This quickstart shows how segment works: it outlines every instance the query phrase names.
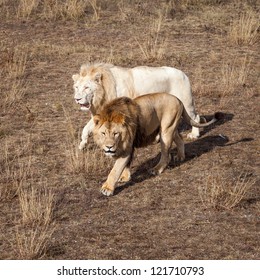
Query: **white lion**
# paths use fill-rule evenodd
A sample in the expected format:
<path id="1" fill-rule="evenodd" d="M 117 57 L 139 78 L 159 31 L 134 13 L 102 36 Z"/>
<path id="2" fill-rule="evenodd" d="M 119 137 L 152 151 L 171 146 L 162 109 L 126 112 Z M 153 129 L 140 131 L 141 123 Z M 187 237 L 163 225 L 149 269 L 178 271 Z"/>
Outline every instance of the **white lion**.
<path id="1" fill-rule="evenodd" d="M 125 96 L 132 98 L 149 93 L 165 92 L 173 95 L 180 99 L 184 106 L 190 118 L 196 122 L 200 122 L 200 116 L 196 113 L 193 100 L 190 83 L 188 77 L 181 71 L 172 67 L 152 67 L 142 66 L 131 68 L 125 68 L 103 63 L 98 64 L 82 65 L 80 70 L 80 74 L 76 74 L 72 76 L 74 83 L 74 97 L 76 102 L 80 105 L 82 110 L 86 111 L 90 111 L 92 116 L 96 114 L 103 106 L 106 103 L 118 97 Z M 94 125 L 92 118 L 91 119 L 84 128 L 82 132 L 82 140 L 79 146 L 79 149 L 83 149 L 88 141 L 88 137 L 92 132 Z M 199 137 L 199 128 L 192 127 L 192 132 L 188 134 L 188 138 L 194 139 Z"/>

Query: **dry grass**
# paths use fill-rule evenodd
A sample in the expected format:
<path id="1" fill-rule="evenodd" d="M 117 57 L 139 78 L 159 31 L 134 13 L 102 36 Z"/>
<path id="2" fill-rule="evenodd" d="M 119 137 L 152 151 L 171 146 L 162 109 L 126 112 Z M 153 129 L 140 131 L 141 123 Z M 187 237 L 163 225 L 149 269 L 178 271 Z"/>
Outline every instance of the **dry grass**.
<path id="1" fill-rule="evenodd" d="M 89 3 L 93 10 L 93 19 L 94 21 L 98 21 L 100 18 L 101 10 L 101 6 L 99 5 L 97 0 L 88 0 Z"/>
<path id="2" fill-rule="evenodd" d="M 79 148 L 81 130 L 77 133 L 75 127 L 69 114 L 65 107 L 63 105 L 63 110 L 66 121 L 66 137 L 64 147 L 65 154 L 67 158 L 66 163 L 67 170 L 72 173 L 76 174 L 82 172 L 97 174 L 99 174 L 107 170 L 107 166 L 111 164 L 112 160 L 105 156 L 103 152 L 95 144 L 93 147 L 93 143 L 87 144 L 88 148 L 84 151 L 79 150 L 78 146 Z M 88 140 L 91 142 L 91 139 Z"/>
<path id="3" fill-rule="evenodd" d="M 29 187 L 24 187 L 20 189 L 18 197 L 19 197 L 19 200 L 21 212 L 21 221 L 23 225 L 33 225 L 37 224 L 39 226 L 41 225 L 45 227 L 51 223 L 53 216 L 53 211 L 54 197 L 50 190 L 49 191 L 47 187 L 45 182 L 40 189 L 32 185 L 27 186 Z"/>
<path id="4" fill-rule="evenodd" d="M 13 245 L 16 252 L 18 256 L 18 259 L 25 259 L 30 260 L 35 259 L 39 259 L 44 257 L 50 245 L 50 240 L 55 230 L 55 225 L 49 226 L 37 226 L 33 228 L 27 228 L 23 226 L 17 226 L 16 231 L 16 241 Z"/>
<path id="5" fill-rule="evenodd" d="M 157 18 L 152 18 L 149 25 L 148 30 L 145 36 L 144 41 L 143 43 L 136 39 L 138 45 L 142 53 L 144 58 L 148 60 L 151 59 L 160 59 L 164 56 L 165 52 L 165 47 L 166 43 L 165 40 L 161 39 L 160 36 L 161 31 L 163 24 L 164 18 L 161 12 L 159 12 Z"/>
<path id="6" fill-rule="evenodd" d="M 14 83 L 10 85 L 10 89 L 8 90 L 7 91 L 5 95 L 4 106 L 4 111 L 9 107 L 14 106 L 14 105 L 18 107 L 19 104 L 22 99 L 23 101 L 24 95 L 25 97 L 27 87 L 27 83 L 23 80 L 19 80 Z"/>
<path id="7" fill-rule="evenodd" d="M 251 12 L 247 13 L 243 13 L 238 19 L 233 20 L 233 21 L 230 26 L 228 33 L 228 38 L 229 36 L 230 41 L 238 45 L 252 45 L 256 43 L 259 39 L 259 36 L 258 31 L 260 26 L 259 23 L 259 16 L 258 16 Z"/>
<path id="8" fill-rule="evenodd" d="M 19 0 L 19 3 L 17 9 L 17 18 L 19 18 L 28 19 L 35 10 L 37 9 L 39 2 L 38 0 Z"/>
<path id="9" fill-rule="evenodd" d="M 5 59 L 3 60 L 4 68 L 3 73 L 6 74 L 8 82 L 7 85 L 7 90 L 5 91 L 3 109 L 4 111 L 9 107 L 15 104 L 17 106 L 24 96 L 26 92 L 27 84 L 25 80 L 25 73 L 28 61 L 28 52 L 24 46 L 14 46 L 14 48 L 10 49 L 4 47 Z"/>
<path id="10" fill-rule="evenodd" d="M 3 159 L 2 166 L 0 170 L 1 179 L 0 182 L 0 201 L 10 200 L 17 196 L 20 191 L 26 182 L 28 178 L 32 177 L 31 160 L 31 156 L 25 161 L 21 160 L 19 154 L 24 150 L 28 151 L 28 143 L 26 143 L 22 146 L 18 147 L 15 155 L 12 158 L 13 153 L 10 147 L 5 142 L 5 146 L 3 150 Z"/>
<path id="11" fill-rule="evenodd" d="M 205 73 L 204 73 L 201 65 L 200 64 L 196 67 L 194 81 L 192 85 L 193 91 L 197 96 L 203 96 L 207 95 L 209 89 L 207 83 L 205 81 Z"/>
<path id="12" fill-rule="evenodd" d="M 85 11 L 87 4 L 87 2 L 83 0 L 68 0 L 64 1 L 58 0 L 45 0 L 41 1 L 37 0 L 19 0 L 19 4 L 17 10 L 17 18 L 28 19 L 32 17 L 35 12 L 36 14 L 42 18 L 47 19 L 51 19 L 58 20 L 56 19 L 71 20 L 78 20 L 85 15 Z"/>
<path id="13" fill-rule="evenodd" d="M 15 79 L 22 78 L 25 72 L 27 64 L 28 58 L 28 51 L 23 47 L 15 46 L 13 50 L 10 50 L 9 57 L 9 58 L 6 64 L 6 69 L 8 74 L 8 78 L 13 79 Z"/>
<path id="14" fill-rule="evenodd" d="M 221 80 L 221 84 L 222 96 L 226 96 L 234 93 L 237 88 L 237 87 L 245 85 L 251 69 L 250 64 L 251 64 L 251 60 L 246 56 L 244 56 L 239 62 L 238 59 L 234 59 L 233 61 L 225 62 L 222 67 L 221 72 L 222 76 Z"/>
<path id="15" fill-rule="evenodd" d="M 226 32 L 231 19 L 250 12 L 248 8 L 256 0 L 236 1 L 210 0 L 132 1 L 122 0 L 116 1 L 96 0 L 96 14 L 89 1 L 40 0 L 38 6 L 18 13 L 19 0 L 0 0 L 1 25 L 0 40 L 1 83 L 0 122 L 0 225 L 0 257 L 8 259 L 82 259 L 86 257 L 93 259 L 257 259 L 259 243 L 256 227 L 259 214 L 259 189 L 252 179 L 258 177 L 257 160 L 257 135 L 259 127 L 256 113 L 258 104 L 257 65 L 257 44 L 238 45 L 230 42 Z M 86 61 L 110 61 L 120 66 L 131 67 L 139 65 L 160 66 L 166 65 L 175 67 L 185 72 L 191 80 L 196 110 L 200 113 L 210 114 L 220 109 L 221 103 L 221 93 L 231 101 L 221 108 L 227 118 L 204 131 L 199 139 L 186 143 L 187 160 L 166 170 L 161 176 L 151 177 L 146 170 L 158 160 L 159 145 L 137 150 L 133 161 L 131 182 L 119 187 L 114 197 L 106 198 L 99 194 L 98 187 L 106 178 L 114 161 L 104 156 L 102 151 L 94 145 L 92 136 L 85 152 L 78 150 L 85 114 L 79 112 L 74 104 L 71 75 Z M 212 176 L 206 175 L 198 194 L 196 179 L 204 168 Z M 245 174 L 235 177 L 224 175 L 232 169 L 234 174 L 239 174 L 243 170 L 251 170 L 252 178 Z M 224 168 L 215 169 L 213 163 L 217 162 Z M 249 89 L 253 93 L 249 99 L 246 94 Z M 225 135 L 223 142 L 218 135 Z M 223 162 L 227 157 L 231 163 Z M 166 50 L 166 44 L 173 46 Z M 218 153 L 224 158 L 219 160 Z M 227 138 L 231 142 L 225 145 Z M 28 5 L 34 1 L 27 1 Z"/>
<path id="16" fill-rule="evenodd" d="M 199 192 L 201 200 L 206 207 L 212 207 L 216 209 L 223 209 L 230 210 L 238 205 L 242 199 L 244 199 L 251 187 L 255 184 L 256 180 L 249 177 L 247 173 L 241 173 L 238 177 L 234 178 L 233 176 L 225 176 L 222 172 L 218 170 L 218 171 L 208 175 L 202 185 L 199 189 Z"/>
<path id="17" fill-rule="evenodd" d="M 65 19 L 69 18 L 67 19 L 77 20 L 83 17 L 85 14 L 86 5 L 87 5 L 85 0 L 67 0 L 65 6 L 63 14 L 63 16 Z"/>
<path id="18" fill-rule="evenodd" d="M 84 172 L 87 174 L 100 174 L 109 169 L 109 166 L 111 166 L 112 160 L 105 156 L 104 156 L 103 152 L 97 146 L 93 146 L 93 144 L 87 144 L 88 146 L 85 151 L 80 151 L 78 147 L 79 145 L 79 139 L 74 140 L 67 138 L 66 140 L 65 149 L 66 153 L 67 161 L 66 160 L 67 170 L 71 173 L 77 174 Z M 88 145 L 92 145 L 91 147 Z"/>

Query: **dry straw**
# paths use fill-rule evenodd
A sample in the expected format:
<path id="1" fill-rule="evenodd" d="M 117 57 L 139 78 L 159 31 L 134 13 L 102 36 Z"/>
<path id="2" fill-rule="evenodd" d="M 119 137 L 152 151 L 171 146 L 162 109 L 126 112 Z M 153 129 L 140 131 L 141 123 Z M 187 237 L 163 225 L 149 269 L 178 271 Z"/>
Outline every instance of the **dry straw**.
<path id="1" fill-rule="evenodd" d="M 238 177 L 234 178 L 233 176 L 225 176 L 219 171 L 213 174 L 209 174 L 206 178 L 202 183 L 201 187 L 199 189 L 199 194 L 201 199 L 203 203 L 206 207 L 212 207 L 216 209 L 225 209 L 229 210 L 233 208 L 239 204 L 241 200 L 245 197 L 251 187 L 255 184 L 255 180 L 249 177 L 247 173 L 241 173 Z"/>
<path id="2" fill-rule="evenodd" d="M 15 244 L 14 249 L 17 253 L 19 259 L 25 259 L 29 260 L 34 259 L 39 259 L 44 257 L 48 249 L 50 242 L 52 236 L 55 230 L 54 226 L 48 227 L 50 226 L 37 226 L 33 228 L 28 228 L 21 226 L 17 226 L 16 231 L 16 240 Z"/>
<path id="3" fill-rule="evenodd" d="M 159 13 L 157 18 L 152 18 L 149 25 L 147 34 L 143 43 L 142 44 L 139 40 L 135 39 L 145 59 L 160 59 L 164 56 L 165 52 L 165 44 L 166 46 L 165 40 L 161 39 L 161 31 L 163 24 L 164 18 L 162 14 L 163 13 Z"/>
<path id="4" fill-rule="evenodd" d="M 254 14 L 255 13 L 249 12 L 248 13 L 244 13 L 240 15 L 240 17 L 232 21 L 228 33 L 228 35 L 231 41 L 232 42 L 238 45 L 252 45 L 256 43 L 258 41 L 259 37 L 258 31 L 260 26 L 259 23 L 259 17 Z"/>
<path id="5" fill-rule="evenodd" d="M 237 87 L 239 86 L 243 86 L 246 82 L 250 72 L 251 68 L 251 59 L 250 59 L 246 56 L 244 56 L 239 62 L 237 58 L 236 58 L 232 61 L 225 62 L 222 67 L 221 70 L 222 77 L 221 81 L 222 91 L 222 96 L 227 96 L 225 95 L 233 94 Z"/>

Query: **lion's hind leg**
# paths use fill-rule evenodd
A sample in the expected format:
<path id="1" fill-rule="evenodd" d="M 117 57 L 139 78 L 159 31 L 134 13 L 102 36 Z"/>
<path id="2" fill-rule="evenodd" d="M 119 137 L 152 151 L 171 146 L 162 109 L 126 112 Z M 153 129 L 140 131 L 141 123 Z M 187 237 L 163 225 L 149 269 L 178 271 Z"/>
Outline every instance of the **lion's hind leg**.
<path id="1" fill-rule="evenodd" d="M 161 174 L 166 168 L 170 161 L 170 150 L 173 140 L 173 131 L 174 130 L 170 129 L 166 132 L 162 132 L 160 137 L 161 151 L 161 155 L 159 163 L 152 169 L 152 174 L 157 175 L 157 174 Z"/>
<path id="2" fill-rule="evenodd" d="M 200 136 L 200 129 L 196 127 L 192 126 L 192 130 L 191 132 L 187 134 L 187 138 L 192 140 L 193 139 L 198 139 Z M 193 114 L 192 117 L 192 119 L 198 123 L 200 123 L 200 116 L 198 115 Z"/>
<path id="3" fill-rule="evenodd" d="M 184 142 L 177 129 L 174 135 L 174 138 L 173 139 L 176 145 L 177 149 L 177 153 L 176 160 L 181 161 L 183 161 L 185 158 L 185 149 Z"/>

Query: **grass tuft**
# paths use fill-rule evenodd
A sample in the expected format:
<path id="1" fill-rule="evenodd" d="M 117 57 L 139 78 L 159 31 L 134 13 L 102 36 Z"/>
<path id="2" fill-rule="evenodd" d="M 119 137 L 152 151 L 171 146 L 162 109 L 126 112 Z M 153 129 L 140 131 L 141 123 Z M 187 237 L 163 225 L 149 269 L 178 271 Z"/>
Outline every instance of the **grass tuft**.
<path id="1" fill-rule="evenodd" d="M 212 207 L 216 209 L 223 209 L 230 210 L 238 205 L 240 202 L 246 195 L 250 189 L 255 183 L 256 181 L 250 178 L 247 173 L 241 173 L 238 177 L 234 178 L 233 176 L 223 176 L 223 173 L 216 172 L 216 173 L 208 175 L 206 179 L 202 184 L 202 185 L 199 189 L 199 193 L 202 203 L 207 207 Z"/>
<path id="2" fill-rule="evenodd" d="M 236 44 L 239 45 L 252 45 L 256 43 L 259 39 L 259 36 L 258 31 L 260 26 L 259 23 L 259 19 L 256 15 L 251 12 L 247 13 L 243 13 L 238 19 L 233 20 L 231 24 L 228 32 L 228 36 L 231 42 Z"/>
<path id="3" fill-rule="evenodd" d="M 235 91 L 237 87 L 245 85 L 251 69 L 250 65 L 251 61 L 246 55 L 239 64 L 236 59 L 231 62 L 225 62 L 223 65 L 221 70 L 222 76 L 221 80 L 222 96 L 226 96 L 231 94 Z"/>
<path id="4" fill-rule="evenodd" d="M 33 228 L 27 228 L 23 226 L 17 226 L 16 231 L 16 240 L 14 249 L 17 253 L 19 259 L 24 259 L 29 260 L 36 259 L 40 259 L 44 257 L 49 246 L 49 242 L 55 230 L 55 225 L 49 226 L 37 226 Z"/>
<path id="5" fill-rule="evenodd" d="M 54 198 L 53 194 L 47 188 L 45 184 L 42 189 L 38 189 L 34 186 L 30 185 L 29 187 L 25 188 L 26 187 L 21 188 L 18 195 L 20 204 L 21 212 L 21 219 L 23 225 L 34 225 L 34 224 L 46 226 L 51 223 L 53 214 L 53 210 Z"/>
<path id="6" fill-rule="evenodd" d="M 139 40 L 135 39 L 145 59 L 149 60 L 150 59 L 162 59 L 165 53 L 165 40 L 160 39 L 161 35 L 161 31 L 163 24 L 164 19 L 162 13 L 159 13 L 157 18 L 152 18 L 150 24 L 149 23 L 149 28 L 144 42 L 142 44 Z"/>

